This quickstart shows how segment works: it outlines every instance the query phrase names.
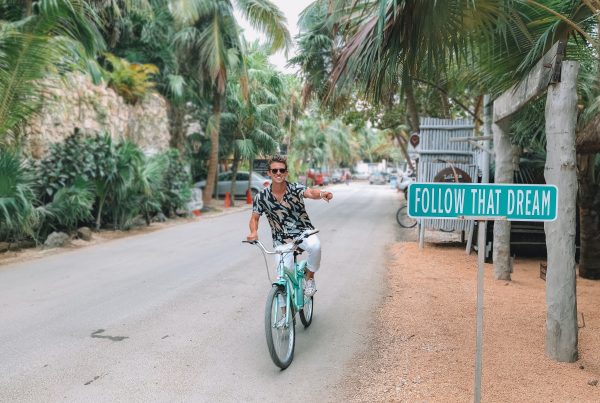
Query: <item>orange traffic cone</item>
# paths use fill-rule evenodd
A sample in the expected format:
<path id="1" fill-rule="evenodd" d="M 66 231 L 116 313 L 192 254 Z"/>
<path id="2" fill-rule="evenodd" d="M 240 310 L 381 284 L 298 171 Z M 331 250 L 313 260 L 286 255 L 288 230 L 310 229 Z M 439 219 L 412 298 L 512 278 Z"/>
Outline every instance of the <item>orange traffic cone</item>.
<path id="1" fill-rule="evenodd" d="M 246 200 L 247 204 L 251 204 L 253 203 L 251 193 L 252 192 L 248 189 L 246 193 Z"/>
<path id="2" fill-rule="evenodd" d="M 228 208 L 231 206 L 231 200 L 230 193 L 228 192 L 226 192 L 225 197 L 225 207 Z"/>

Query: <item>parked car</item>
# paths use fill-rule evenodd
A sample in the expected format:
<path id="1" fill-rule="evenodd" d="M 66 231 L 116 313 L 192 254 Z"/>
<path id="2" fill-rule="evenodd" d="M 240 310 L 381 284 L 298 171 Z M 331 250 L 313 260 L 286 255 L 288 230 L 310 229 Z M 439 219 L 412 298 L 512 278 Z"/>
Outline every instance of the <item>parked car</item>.
<path id="1" fill-rule="evenodd" d="M 307 172 L 307 178 L 311 179 L 312 181 L 311 187 L 312 186 L 323 186 L 324 184 L 324 175 L 320 172 L 318 172 L 310 168 Z"/>
<path id="2" fill-rule="evenodd" d="M 338 183 L 342 182 L 342 173 L 338 171 L 334 171 L 331 176 L 331 182 L 335 184 Z"/>
<path id="3" fill-rule="evenodd" d="M 369 175 L 370 176 L 368 173 L 360 172 L 352 175 L 352 179 L 357 180 L 365 180 L 369 179 Z"/>
<path id="4" fill-rule="evenodd" d="M 387 183 L 387 179 L 385 175 L 384 176 L 381 172 L 377 172 L 372 174 L 369 176 L 369 184 L 385 184 Z"/>
<path id="5" fill-rule="evenodd" d="M 245 197 L 248 188 L 249 176 L 249 172 L 239 171 L 236 176 L 236 182 L 235 197 Z M 226 192 L 231 192 L 232 172 L 228 171 L 218 175 L 217 192 L 218 196 L 224 196 Z M 271 184 L 271 179 L 265 177 L 255 172 L 252 172 L 251 190 L 252 196 Z M 206 179 L 195 184 L 196 188 L 204 189 L 206 185 Z"/>

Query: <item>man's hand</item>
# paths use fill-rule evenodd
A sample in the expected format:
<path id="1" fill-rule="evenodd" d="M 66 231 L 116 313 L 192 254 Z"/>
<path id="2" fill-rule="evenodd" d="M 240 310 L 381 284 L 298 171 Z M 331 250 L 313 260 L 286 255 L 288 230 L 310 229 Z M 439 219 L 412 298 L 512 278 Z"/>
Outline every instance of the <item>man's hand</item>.
<path id="1" fill-rule="evenodd" d="M 320 193 L 320 197 L 326 201 L 328 202 L 333 198 L 333 194 L 331 192 L 325 191 L 321 191 Z"/>
<path id="2" fill-rule="evenodd" d="M 257 233 L 251 233 L 251 234 L 247 236 L 247 241 L 253 241 L 258 240 L 258 236 Z"/>

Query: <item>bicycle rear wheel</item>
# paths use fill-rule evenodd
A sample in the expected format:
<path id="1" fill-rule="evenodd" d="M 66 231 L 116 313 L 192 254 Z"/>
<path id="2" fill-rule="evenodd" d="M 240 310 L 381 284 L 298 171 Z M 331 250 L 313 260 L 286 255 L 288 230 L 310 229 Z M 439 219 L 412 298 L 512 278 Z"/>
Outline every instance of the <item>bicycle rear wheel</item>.
<path id="1" fill-rule="evenodd" d="M 408 212 L 407 207 L 406 205 L 402 205 L 398 210 L 396 214 L 396 218 L 399 225 L 405 228 L 412 228 L 417 225 L 417 220 L 408 216 Z"/>
<path id="2" fill-rule="evenodd" d="M 268 295 L 265 310 L 265 327 L 267 344 L 270 355 L 274 364 L 284 370 L 292 363 L 295 345 L 295 329 L 293 317 L 293 311 L 290 310 L 289 321 L 286 321 L 286 310 L 291 308 L 286 306 L 286 301 L 287 295 L 284 288 L 274 284 Z"/>
<path id="3" fill-rule="evenodd" d="M 313 313 L 313 302 L 314 296 L 305 296 L 304 299 L 304 305 L 300 312 L 299 311 L 300 319 L 305 328 L 309 327 L 312 321 Z"/>

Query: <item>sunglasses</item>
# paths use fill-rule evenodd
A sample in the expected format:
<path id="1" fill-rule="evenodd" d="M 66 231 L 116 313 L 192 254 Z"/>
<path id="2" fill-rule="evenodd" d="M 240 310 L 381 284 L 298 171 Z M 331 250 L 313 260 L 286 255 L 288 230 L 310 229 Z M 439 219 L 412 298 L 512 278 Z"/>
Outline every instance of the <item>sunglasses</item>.
<path id="1" fill-rule="evenodd" d="M 278 169 L 272 169 L 270 170 L 272 174 L 276 174 L 278 173 L 283 174 L 287 172 L 287 169 L 285 168 L 282 168 Z"/>

